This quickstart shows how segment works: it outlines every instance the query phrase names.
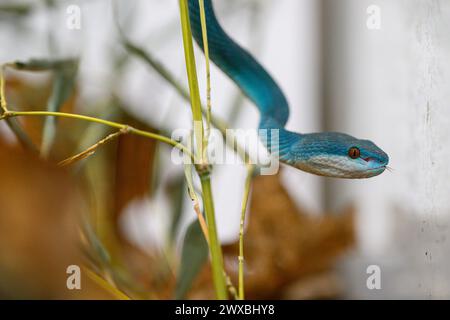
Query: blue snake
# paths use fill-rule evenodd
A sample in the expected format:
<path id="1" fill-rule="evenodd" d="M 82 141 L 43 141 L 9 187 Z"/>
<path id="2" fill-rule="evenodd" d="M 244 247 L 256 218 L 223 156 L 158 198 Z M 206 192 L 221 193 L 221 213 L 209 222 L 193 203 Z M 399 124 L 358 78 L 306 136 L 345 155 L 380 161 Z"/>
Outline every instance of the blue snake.
<path id="1" fill-rule="evenodd" d="M 347 134 L 336 132 L 326 132 L 302 134 L 286 130 L 285 126 L 289 116 L 289 105 L 281 89 L 264 68 L 253 58 L 251 54 L 241 47 L 228 36 L 220 25 L 215 14 L 211 0 L 204 0 L 207 34 L 209 53 L 212 61 L 235 82 L 242 91 L 258 108 L 260 112 L 260 119 L 259 128 L 267 133 L 259 136 L 266 148 L 272 153 L 277 155 L 281 162 L 313 174 L 324 176 L 342 178 L 368 178 L 381 174 L 386 169 L 389 160 L 388 155 L 371 141 L 358 139 Z M 192 35 L 203 50 L 203 42 L 199 6 L 199 0 L 188 0 L 189 12 Z M 278 144 L 274 144 L 272 137 L 273 132 L 278 132 Z"/>

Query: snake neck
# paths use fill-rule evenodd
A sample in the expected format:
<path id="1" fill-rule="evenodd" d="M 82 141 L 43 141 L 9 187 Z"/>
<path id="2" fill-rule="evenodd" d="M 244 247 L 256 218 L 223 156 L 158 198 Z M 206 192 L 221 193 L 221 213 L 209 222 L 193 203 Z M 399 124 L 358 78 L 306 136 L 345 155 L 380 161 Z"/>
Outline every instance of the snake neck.
<path id="1" fill-rule="evenodd" d="M 303 139 L 305 135 L 290 131 L 289 131 L 282 127 L 280 127 L 278 121 L 272 117 L 266 117 L 262 113 L 259 128 L 259 138 L 264 145 L 271 154 L 279 158 L 279 160 L 287 164 L 294 165 L 296 158 L 292 152 L 292 147 L 298 145 Z"/>
<path id="2" fill-rule="evenodd" d="M 220 25 L 214 13 L 213 6 L 211 0 L 204 0 L 209 52 L 212 61 L 235 82 L 246 96 L 255 103 L 261 113 L 260 129 L 268 129 L 275 128 L 282 129 L 285 125 L 289 116 L 289 107 L 286 99 L 282 91 L 273 79 L 257 61 L 244 49 L 237 44 L 228 36 Z M 189 10 L 191 27 L 193 36 L 198 44 L 203 50 L 203 42 L 198 0 L 189 0 Z"/>

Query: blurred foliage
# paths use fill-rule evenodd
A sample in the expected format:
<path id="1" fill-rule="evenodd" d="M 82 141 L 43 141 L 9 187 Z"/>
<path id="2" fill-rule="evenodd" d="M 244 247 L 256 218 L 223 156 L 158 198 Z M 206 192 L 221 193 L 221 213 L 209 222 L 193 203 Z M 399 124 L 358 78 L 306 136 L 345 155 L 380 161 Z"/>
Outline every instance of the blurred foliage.
<path id="1" fill-rule="evenodd" d="M 4 4 L 0 4 L 0 17 L 3 16 L 10 16 L 11 18 L 22 17 L 27 16 L 33 9 L 31 5 L 25 3 L 19 4 L 8 3 Z"/>
<path id="2" fill-rule="evenodd" d="M 284 291 L 299 281 L 304 281 L 324 273 L 330 273 L 337 258 L 352 247 L 355 241 L 354 234 L 354 222 L 352 209 L 348 209 L 338 215 L 326 214 L 315 216 L 304 210 L 298 209 L 294 202 L 290 197 L 281 182 L 279 174 L 275 176 L 259 176 L 254 179 L 253 192 L 251 197 L 249 223 L 244 242 L 245 249 L 246 269 L 245 277 L 246 285 L 246 297 L 251 298 L 281 298 L 285 295 Z M 324 292 L 299 293 L 289 298 L 333 298 L 339 294 L 338 286 L 334 282 L 329 282 Z M 238 251 L 237 243 L 225 247 L 225 256 L 230 268 L 230 274 L 236 277 L 235 257 Z"/>
<path id="3" fill-rule="evenodd" d="M 73 73 L 75 73 L 78 65 L 78 60 L 74 59 L 62 59 L 58 60 L 40 59 L 31 59 L 28 61 L 15 61 L 11 63 L 8 63 L 9 66 L 15 69 L 23 71 L 60 71 L 64 72 L 67 76 L 62 80 L 66 80 L 70 85 L 74 81 L 69 76 L 73 77 Z"/>
<path id="4" fill-rule="evenodd" d="M 248 224 L 245 235 L 245 287 L 247 299 L 305 299 L 338 298 L 342 291 L 342 286 L 333 270 L 336 260 L 353 247 L 355 242 L 354 227 L 354 214 L 351 207 L 338 215 L 326 215 L 314 216 L 304 210 L 298 209 L 281 183 L 279 174 L 272 176 L 258 176 L 254 179 L 248 218 Z M 223 247 L 224 251 L 225 267 L 233 282 L 237 284 L 238 260 L 238 241 Z M 209 271 L 206 267 L 196 281 L 189 297 L 195 299 L 213 298 L 212 291 L 208 289 L 211 281 Z"/>
<path id="5" fill-rule="evenodd" d="M 184 299 L 187 293 L 191 287 L 192 283 L 207 260 L 208 256 L 208 245 L 202 232 L 198 220 L 194 220 L 188 227 L 184 238 L 181 257 L 181 262 L 178 273 L 176 289 L 175 290 L 175 299 Z"/>
<path id="6" fill-rule="evenodd" d="M 59 169 L 55 165 L 42 161 L 34 155 L 0 141 L 0 173 L 1 177 L 0 194 L 0 298 L 7 298 L 99 298 L 108 299 L 113 297 L 102 290 L 82 273 L 82 290 L 68 290 L 66 286 L 66 270 L 69 265 L 82 265 L 83 258 L 79 249 L 79 222 L 82 215 L 86 213 L 87 208 L 76 182 L 66 170 Z"/>

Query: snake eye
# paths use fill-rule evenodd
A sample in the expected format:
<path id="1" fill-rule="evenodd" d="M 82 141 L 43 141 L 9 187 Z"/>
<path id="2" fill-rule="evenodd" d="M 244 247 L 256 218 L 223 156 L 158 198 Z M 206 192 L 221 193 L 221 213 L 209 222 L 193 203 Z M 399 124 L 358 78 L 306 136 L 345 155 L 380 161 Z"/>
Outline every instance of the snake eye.
<path id="1" fill-rule="evenodd" d="M 360 157 L 360 149 L 356 147 L 351 147 L 348 151 L 348 156 L 353 159 L 356 159 Z"/>

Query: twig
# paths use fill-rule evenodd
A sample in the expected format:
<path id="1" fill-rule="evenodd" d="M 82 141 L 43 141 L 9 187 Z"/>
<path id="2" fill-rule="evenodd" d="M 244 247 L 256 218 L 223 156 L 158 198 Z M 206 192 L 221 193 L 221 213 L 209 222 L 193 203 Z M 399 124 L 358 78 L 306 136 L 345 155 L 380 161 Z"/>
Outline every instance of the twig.
<path id="1" fill-rule="evenodd" d="M 214 285 L 215 286 L 217 299 L 223 300 L 227 298 L 227 292 L 224 274 L 222 250 L 218 237 L 215 219 L 215 212 L 210 178 L 209 173 L 200 175 L 202 189 L 203 201 L 207 224 L 208 228 L 209 238 L 210 239 L 209 244 L 211 256 L 211 260 Z"/>
<path id="2" fill-rule="evenodd" d="M 180 6 L 180 13 L 185 59 L 190 95 L 189 94 L 193 120 L 193 126 L 197 149 L 197 156 L 203 160 L 204 140 L 203 123 L 201 106 L 195 59 L 193 48 L 192 37 L 188 12 L 186 0 L 179 0 Z"/>
<path id="3" fill-rule="evenodd" d="M 206 119 L 206 125 L 204 141 L 204 152 L 203 157 L 206 158 L 207 149 L 210 136 L 211 124 L 211 86 L 209 49 L 208 42 L 207 30 L 205 12 L 204 4 L 204 0 L 199 0 L 200 14 L 204 52 L 206 65 L 206 98 L 207 102 Z"/>
<path id="4" fill-rule="evenodd" d="M 57 166 L 65 166 L 70 165 L 76 162 L 84 159 L 87 158 L 95 153 L 96 149 L 102 145 L 118 137 L 119 136 L 128 132 L 128 128 L 126 128 L 118 131 L 109 135 L 103 139 L 99 141 L 85 150 L 73 156 L 59 162 Z"/>
<path id="5" fill-rule="evenodd" d="M 2 110 L 2 113 L 6 113 L 8 111 L 7 106 L 5 91 L 4 69 L 5 67 L 3 64 L 0 68 L 0 106 Z"/>
<path id="6" fill-rule="evenodd" d="M 72 118 L 86 121 L 93 122 L 105 125 L 115 128 L 120 129 L 127 129 L 129 133 L 135 134 L 141 136 L 157 140 L 165 143 L 177 148 L 189 156 L 192 161 L 197 162 L 195 156 L 191 153 L 189 149 L 181 143 L 164 136 L 157 134 L 134 128 L 128 125 L 83 115 L 71 113 L 58 112 L 42 111 L 8 111 L 0 116 L 0 120 L 8 119 L 13 117 L 24 116 L 48 116 L 61 117 Z"/>
<path id="7" fill-rule="evenodd" d="M 209 246 L 209 237 L 208 228 L 206 222 L 202 213 L 200 209 L 199 200 L 193 184 L 192 173 L 192 166 L 185 161 L 184 169 L 185 175 L 186 180 L 188 188 L 188 192 L 192 202 L 194 210 L 196 213 L 203 233 L 208 244 Z M 191 133 L 189 142 L 190 140 L 192 143 L 193 138 Z"/>
<path id="8" fill-rule="evenodd" d="M 247 208 L 248 201 L 251 184 L 253 174 L 255 167 L 254 165 L 247 165 L 247 176 L 245 181 L 243 198 L 241 210 L 240 226 L 239 235 L 239 246 L 238 269 L 238 278 L 239 300 L 244 300 L 244 234 L 245 216 Z"/>
<path id="9" fill-rule="evenodd" d="M 224 276 L 226 280 L 227 287 L 229 292 L 235 300 L 239 300 L 239 297 L 236 289 L 227 273 L 224 270 Z"/>

